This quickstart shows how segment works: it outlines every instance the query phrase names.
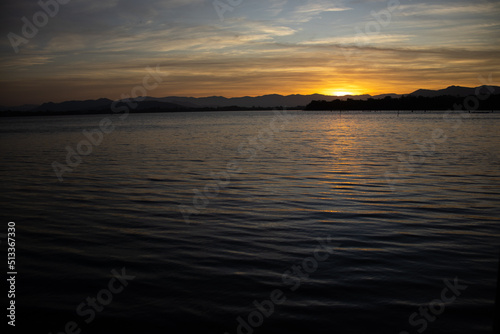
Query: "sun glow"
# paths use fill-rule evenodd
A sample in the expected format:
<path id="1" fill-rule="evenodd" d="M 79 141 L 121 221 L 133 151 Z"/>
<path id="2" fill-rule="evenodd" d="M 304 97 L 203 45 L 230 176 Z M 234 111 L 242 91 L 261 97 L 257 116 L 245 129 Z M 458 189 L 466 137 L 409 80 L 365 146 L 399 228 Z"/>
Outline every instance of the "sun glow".
<path id="1" fill-rule="evenodd" d="M 354 95 L 354 93 L 353 92 L 343 91 L 334 91 L 333 90 L 332 95 L 337 96 L 343 96 L 350 95 Z"/>
<path id="2" fill-rule="evenodd" d="M 321 89 L 320 91 L 325 95 L 334 96 L 338 96 L 357 95 L 364 94 L 360 92 L 366 90 L 364 89 L 360 89 L 360 87 L 342 87 L 335 89 L 336 88 Z"/>

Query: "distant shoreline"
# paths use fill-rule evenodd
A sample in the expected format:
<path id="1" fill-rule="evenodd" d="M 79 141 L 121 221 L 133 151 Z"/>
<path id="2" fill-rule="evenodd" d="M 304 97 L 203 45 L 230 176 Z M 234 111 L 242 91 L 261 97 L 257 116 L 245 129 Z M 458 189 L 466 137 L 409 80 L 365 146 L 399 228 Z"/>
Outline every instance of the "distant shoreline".
<path id="1" fill-rule="evenodd" d="M 282 106 L 262 108 L 260 107 L 250 108 L 233 106 L 235 107 L 204 108 L 190 108 L 168 109 L 130 109 L 128 112 L 132 114 L 153 113 L 168 113 L 191 112 L 213 112 L 222 111 L 226 112 L 237 111 L 251 111 L 274 110 L 304 110 L 304 107 L 283 108 Z M 9 110 L 0 112 L 0 117 L 28 117 L 32 116 L 36 117 L 43 116 L 59 116 L 82 115 L 111 115 L 116 114 L 110 109 L 103 110 L 94 110 L 52 111 L 49 110 L 45 111 L 9 111 Z"/>
<path id="2" fill-rule="evenodd" d="M 45 117 L 56 116 L 99 115 L 114 115 L 114 113 L 110 111 L 75 111 L 63 112 L 59 111 L 47 112 L 39 112 L 19 111 L 9 112 L 0 112 L 0 118 L 15 117 Z M 232 109 L 224 110 L 220 109 L 202 110 L 195 109 L 191 110 L 188 109 L 184 110 L 143 110 L 137 111 L 131 110 L 129 114 L 140 114 L 163 113 L 171 113 L 192 112 L 196 113 L 209 112 L 225 112 L 248 111 L 282 110 L 284 109 L 272 108 L 262 108 L 250 109 L 243 108 L 239 109 Z M 420 113 L 445 112 L 446 110 L 433 109 L 423 110 L 358 110 L 360 109 L 352 110 L 334 110 L 326 109 L 308 110 L 301 108 L 288 108 L 285 110 L 314 111 L 318 111 L 342 113 L 358 112 L 367 113 L 387 112 L 390 111 L 395 113 L 400 112 L 405 114 Z M 490 110 L 475 110 L 469 112 L 472 114 L 493 114 L 500 113 L 500 108 Z M 462 112 L 467 112 L 467 110 L 462 110 Z"/>
<path id="3" fill-rule="evenodd" d="M 248 107 L 234 105 L 230 106 L 196 107 L 188 107 L 166 102 L 134 101 L 134 106 L 129 108 L 124 101 L 110 103 L 100 109 L 60 110 L 33 110 L 29 111 L 7 110 L 0 112 L 0 117 L 54 116 L 77 115 L 90 115 L 94 114 L 113 115 L 117 109 L 125 108 L 131 113 L 162 113 L 185 112 L 243 111 L 274 110 L 333 111 L 405 111 L 409 112 L 416 111 L 441 111 L 450 110 L 478 112 L 492 112 L 500 109 L 500 94 L 494 94 L 482 99 L 472 96 L 468 97 L 447 95 L 434 97 L 412 96 L 405 96 L 394 98 L 390 96 L 380 99 L 357 100 L 348 98 L 347 100 L 336 99 L 331 101 L 321 100 L 314 100 L 305 106 L 289 107 L 285 106 L 263 107 L 258 106 Z"/>
<path id="4" fill-rule="evenodd" d="M 358 100 L 348 99 L 344 101 L 339 99 L 331 101 L 313 101 L 306 106 L 305 110 L 340 110 L 344 111 L 351 110 L 382 110 L 386 111 L 391 110 L 395 111 L 430 110 L 436 111 L 445 110 L 480 111 L 478 110 L 489 111 L 500 109 L 500 94 L 489 95 L 484 99 L 480 99 L 474 96 L 454 96 L 448 95 L 432 97 L 412 96 L 405 96 L 397 98 L 388 97 L 381 99 L 376 99 Z"/>

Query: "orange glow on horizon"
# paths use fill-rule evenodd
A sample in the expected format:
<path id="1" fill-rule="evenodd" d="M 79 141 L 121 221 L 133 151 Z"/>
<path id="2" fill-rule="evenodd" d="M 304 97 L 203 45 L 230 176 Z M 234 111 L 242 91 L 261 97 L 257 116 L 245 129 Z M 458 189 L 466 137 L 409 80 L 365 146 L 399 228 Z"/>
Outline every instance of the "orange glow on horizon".
<path id="1" fill-rule="evenodd" d="M 357 88 L 356 89 L 348 88 L 339 88 L 337 89 L 322 89 L 318 90 L 321 94 L 325 95 L 334 96 L 338 96 L 359 95 L 365 94 L 364 91 L 366 90 Z"/>
<path id="2" fill-rule="evenodd" d="M 354 95 L 354 93 L 346 91 L 336 91 L 332 92 L 334 94 L 332 95 L 339 96 Z"/>

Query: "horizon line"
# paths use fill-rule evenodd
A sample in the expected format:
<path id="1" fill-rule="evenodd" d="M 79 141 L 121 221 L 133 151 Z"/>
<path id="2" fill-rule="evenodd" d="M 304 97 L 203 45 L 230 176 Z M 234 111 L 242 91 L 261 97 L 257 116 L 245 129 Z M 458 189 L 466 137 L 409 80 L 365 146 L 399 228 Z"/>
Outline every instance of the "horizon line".
<path id="1" fill-rule="evenodd" d="M 472 89 L 484 86 L 493 86 L 491 85 L 483 85 L 475 87 L 462 86 L 458 85 L 450 85 L 445 88 L 437 89 L 418 88 L 409 93 L 386 93 L 372 94 L 366 93 L 358 94 L 332 95 L 320 93 L 302 94 L 294 93 L 285 95 L 277 93 L 272 93 L 260 95 L 254 95 L 234 96 L 230 97 L 219 95 L 210 95 L 195 97 L 197 96 L 190 96 L 172 95 L 159 97 L 151 96 L 138 96 L 134 98 L 152 98 L 156 99 L 171 98 L 192 98 L 196 99 L 211 98 L 223 98 L 227 99 L 250 98 L 264 97 L 265 96 L 276 95 L 284 97 L 295 96 L 301 96 L 320 95 L 328 97 L 351 97 L 368 96 L 391 95 L 397 95 L 401 96 L 408 95 L 420 90 L 437 91 L 446 89 L 452 87 L 467 88 Z M 47 101 L 39 104 L 35 104 L 7 105 L 0 105 L 3 108 L 17 107 L 30 106 L 40 106 L 44 104 L 53 103 L 55 104 L 67 102 L 73 102 L 96 101 L 102 99 L 107 99 L 111 101 L 115 101 L 126 100 L 124 99 L 113 99 L 106 97 L 101 97 L 97 98 L 93 98 L 76 100 L 77 99 L 63 100 L 59 102 Z"/>

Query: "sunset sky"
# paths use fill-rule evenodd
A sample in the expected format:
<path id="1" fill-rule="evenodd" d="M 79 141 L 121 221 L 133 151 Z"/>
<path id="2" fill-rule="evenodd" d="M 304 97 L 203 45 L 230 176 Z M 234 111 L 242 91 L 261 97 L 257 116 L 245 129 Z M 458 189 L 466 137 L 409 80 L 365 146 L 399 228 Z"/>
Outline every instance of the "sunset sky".
<path id="1" fill-rule="evenodd" d="M 147 92 L 151 96 L 254 96 L 268 94 L 357 94 L 408 93 L 420 88 L 438 89 L 453 85 L 474 87 L 482 84 L 478 77 L 492 74 L 493 84 L 500 85 L 500 1 L 465 1 L 367 0 L 323 1 L 291 0 L 217 0 L 218 12 L 212 0 L 59 0 L 57 13 L 51 5 L 52 17 L 39 13 L 42 9 L 36 0 L 2 0 L 0 11 L 2 38 L 0 44 L 0 105 L 6 106 L 104 97 L 117 100 L 123 94 L 130 94 L 132 87 L 142 84 L 147 66 L 160 67 L 163 80 L 157 88 Z M 32 24 L 34 15 L 40 26 L 37 33 L 28 39 L 23 35 L 23 16 Z M 374 13 L 381 14 L 376 21 Z"/>

